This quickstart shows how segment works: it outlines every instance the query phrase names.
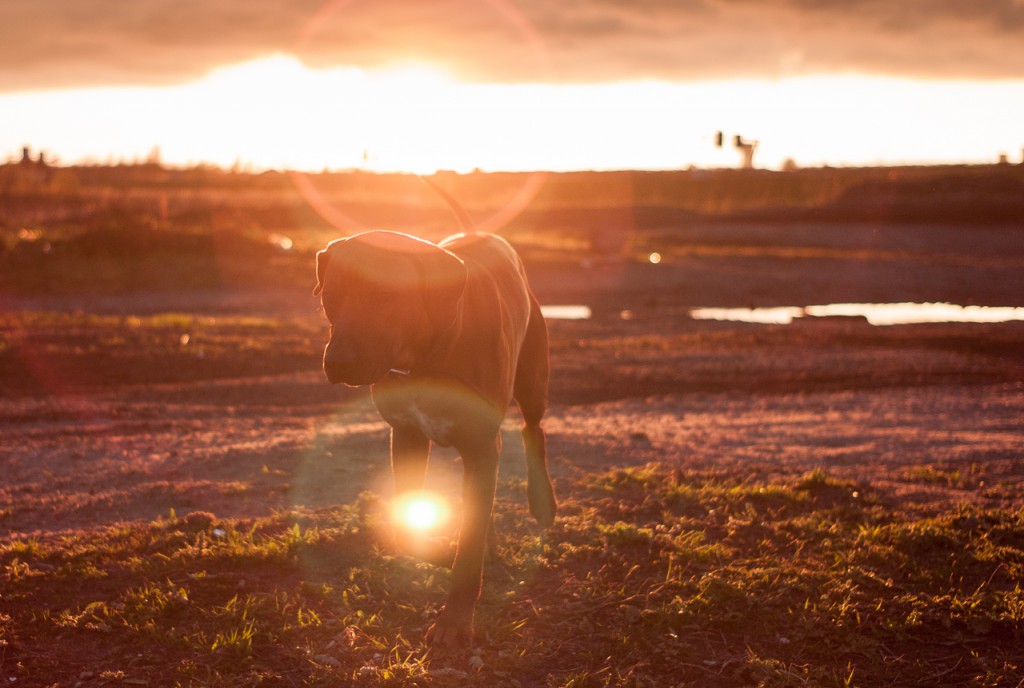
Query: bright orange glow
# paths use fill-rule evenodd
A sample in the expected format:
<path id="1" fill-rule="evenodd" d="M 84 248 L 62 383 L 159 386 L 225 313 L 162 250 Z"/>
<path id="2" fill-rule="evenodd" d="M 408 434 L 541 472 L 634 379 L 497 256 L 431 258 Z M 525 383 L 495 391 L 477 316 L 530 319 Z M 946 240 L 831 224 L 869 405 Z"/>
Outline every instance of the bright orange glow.
<path id="1" fill-rule="evenodd" d="M 679 83 L 648 81 L 595 84 L 466 84 L 425 63 L 409 63 L 399 68 L 373 72 L 355 68 L 309 69 L 292 56 L 278 55 L 220 69 L 199 82 L 168 88 L 114 88 L 0 95 L 0 150 L 16 156 L 27 143 L 65 162 L 143 159 L 158 145 L 163 162 L 178 165 L 206 162 L 228 167 L 239 162 L 260 169 L 365 169 L 375 171 L 495 170 L 666 169 L 739 166 L 741 155 L 731 144 L 733 135 L 759 141 L 754 160 L 756 166 L 777 169 L 789 158 L 799 166 L 963 162 L 995 162 L 1001 153 L 1018 162 L 1023 145 L 1018 120 L 1024 109 L 1024 81 L 931 81 L 850 75 Z M 716 131 L 724 131 L 726 146 L 713 145 Z"/>
<path id="2" fill-rule="evenodd" d="M 444 525 L 450 517 L 451 511 L 446 500 L 439 495 L 429 492 L 421 491 L 407 493 L 397 497 L 392 504 L 392 517 L 395 522 L 405 528 L 420 531 L 427 531 L 436 529 Z"/>

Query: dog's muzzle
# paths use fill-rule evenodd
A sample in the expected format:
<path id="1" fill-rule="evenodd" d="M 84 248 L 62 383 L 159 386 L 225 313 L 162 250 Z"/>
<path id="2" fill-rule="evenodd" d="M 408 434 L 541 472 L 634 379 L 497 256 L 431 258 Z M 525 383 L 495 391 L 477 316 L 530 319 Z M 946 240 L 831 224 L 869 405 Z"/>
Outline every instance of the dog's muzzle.
<path id="1" fill-rule="evenodd" d="M 325 349 L 323 361 L 323 369 L 329 381 L 333 384 L 345 384 L 351 386 L 358 386 L 372 384 L 378 381 L 388 373 L 389 366 L 384 364 L 375 364 L 370 357 L 360 355 L 349 348 L 338 345 L 332 340 Z"/>

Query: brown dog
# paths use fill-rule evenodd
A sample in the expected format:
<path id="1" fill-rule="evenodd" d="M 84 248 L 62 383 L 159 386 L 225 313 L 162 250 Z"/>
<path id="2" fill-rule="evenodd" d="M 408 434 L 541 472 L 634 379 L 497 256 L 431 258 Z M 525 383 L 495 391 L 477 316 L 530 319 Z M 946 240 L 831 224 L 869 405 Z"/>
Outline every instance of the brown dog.
<path id="1" fill-rule="evenodd" d="M 547 329 L 540 308 L 527 283 L 521 261 L 507 242 L 490 234 L 459 234 L 436 245 L 401 233 L 374 231 L 335 241 L 317 255 L 318 294 L 331 325 L 331 334 L 322 364 L 330 382 L 354 386 L 371 384 L 374 404 L 391 427 L 391 457 L 397 494 L 422 489 L 430 444 L 456 447 L 463 459 L 463 517 L 454 558 L 452 587 L 445 606 L 427 635 L 434 644 L 453 645 L 472 643 L 474 611 L 480 592 L 485 548 L 490 530 L 501 440 L 499 428 L 512 398 L 519 404 L 525 423 L 522 434 L 527 456 L 529 510 L 544 527 L 554 520 L 556 503 L 546 464 L 545 436 L 540 424 L 547 405 L 548 371 Z"/>

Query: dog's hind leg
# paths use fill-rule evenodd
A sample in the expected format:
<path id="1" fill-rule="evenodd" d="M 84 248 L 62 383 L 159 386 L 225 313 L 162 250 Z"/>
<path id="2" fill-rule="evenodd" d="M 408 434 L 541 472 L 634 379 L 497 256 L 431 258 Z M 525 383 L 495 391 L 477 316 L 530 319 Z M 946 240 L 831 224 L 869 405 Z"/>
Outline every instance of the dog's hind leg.
<path id="1" fill-rule="evenodd" d="M 537 301 L 531 293 L 531 312 L 526 334 L 518 361 L 514 385 L 514 398 L 523 414 L 524 422 L 522 433 L 527 464 L 528 498 L 531 513 L 540 524 L 546 527 L 553 523 L 557 507 L 552 484 L 548 473 L 545 435 L 540 423 L 547 408 L 549 372 L 547 328 Z"/>
<path id="2" fill-rule="evenodd" d="M 530 510 L 536 521 L 544 527 L 548 527 L 553 523 L 557 508 L 553 487 L 547 470 L 546 447 L 546 438 L 540 424 L 527 422 L 522 432 L 527 463 L 527 491 Z"/>

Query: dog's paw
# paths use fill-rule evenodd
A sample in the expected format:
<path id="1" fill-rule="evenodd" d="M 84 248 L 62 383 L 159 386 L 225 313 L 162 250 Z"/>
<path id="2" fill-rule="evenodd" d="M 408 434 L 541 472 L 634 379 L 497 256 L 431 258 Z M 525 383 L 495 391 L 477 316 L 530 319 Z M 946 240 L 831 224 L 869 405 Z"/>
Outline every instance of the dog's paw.
<path id="1" fill-rule="evenodd" d="M 554 521 L 557 509 L 557 505 L 552 485 L 549 479 L 543 478 L 537 478 L 528 481 L 528 500 L 531 513 L 539 524 L 545 528 L 550 527 Z"/>
<path id="2" fill-rule="evenodd" d="M 474 638 L 474 615 L 472 611 L 465 613 L 457 613 L 446 608 L 442 609 L 436 621 L 427 631 L 427 641 L 431 647 L 441 650 L 452 650 L 467 649 L 472 646 Z"/>

